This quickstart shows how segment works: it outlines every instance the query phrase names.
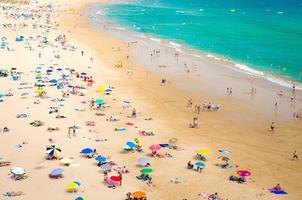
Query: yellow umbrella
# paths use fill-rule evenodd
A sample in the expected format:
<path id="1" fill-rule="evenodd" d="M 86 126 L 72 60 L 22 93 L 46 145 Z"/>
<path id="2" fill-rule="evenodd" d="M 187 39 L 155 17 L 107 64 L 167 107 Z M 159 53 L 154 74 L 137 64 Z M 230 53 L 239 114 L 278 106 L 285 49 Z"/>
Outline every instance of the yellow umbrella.
<path id="1" fill-rule="evenodd" d="M 106 89 L 105 86 L 101 85 L 97 86 L 97 87 L 96 91 L 100 93 L 103 93 L 105 90 Z"/>
<path id="2" fill-rule="evenodd" d="M 66 188 L 66 191 L 69 192 L 77 191 L 80 184 L 79 182 L 73 182 L 69 184 L 68 184 Z"/>
<path id="3" fill-rule="evenodd" d="M 206 155 L 211 154 L 211 151 L 207 149 L 201 149 L 203 150 L 198 150 L 195 152 L 199 155 Z"/>
<path id="4" fill-rule="evenodd" d="M 44 92 L 44 89 L 40 88 L 39 88 L 35 91 L 40 94 Z"/>

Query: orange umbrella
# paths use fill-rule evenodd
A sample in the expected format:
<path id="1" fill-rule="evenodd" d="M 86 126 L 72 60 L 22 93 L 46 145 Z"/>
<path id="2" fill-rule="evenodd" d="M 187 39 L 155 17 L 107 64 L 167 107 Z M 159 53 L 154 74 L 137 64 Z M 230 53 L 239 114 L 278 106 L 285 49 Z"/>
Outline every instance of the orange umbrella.
<path id="1" fill-rule="evenodd" d="M 143 198 L 147 195 L 143 192 L 141 191 L 137 191 L 133 193 L 132 192 L 132 196 L 135 198 Z"/>

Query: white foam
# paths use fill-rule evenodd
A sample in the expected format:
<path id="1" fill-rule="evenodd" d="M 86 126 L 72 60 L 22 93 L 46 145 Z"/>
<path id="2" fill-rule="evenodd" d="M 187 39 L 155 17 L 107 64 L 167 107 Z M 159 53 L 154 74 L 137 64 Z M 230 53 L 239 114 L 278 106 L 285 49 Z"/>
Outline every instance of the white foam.
<path id="1" fill-rule="evenodd" d="M 126 29 L 122 27 L 115 27 L 116 30 L 120 30 L 125 31 Z"/>
<path id="2" fill-rule="evenodd" d="M 169 42 L 170 45 L 178 47 L 181 47 L 181 45 L 177 43 L 171 42 Z"/>
<path id="3" fill-rule="evenodd" d="M 262 72 L 251 68 L 246 65 L 237 63 L 237 64 L 234 65 L 235 67 L 240 69 L 246 72 L 247 72 L 258 75 L 263 76 L 264 76 L 264 73 Z"/>
<path id="4" fill-rule="evenodd" d="M 157 42 L 161 43 L 160 42 L 163 40 L 155 38 L 151 37 L 150 40 Z"/>
<path id="5" fill-rule="evenodd" d="M 194 57 L 201 58 L 201 56 L 196 54 L 193 54 Z"/>

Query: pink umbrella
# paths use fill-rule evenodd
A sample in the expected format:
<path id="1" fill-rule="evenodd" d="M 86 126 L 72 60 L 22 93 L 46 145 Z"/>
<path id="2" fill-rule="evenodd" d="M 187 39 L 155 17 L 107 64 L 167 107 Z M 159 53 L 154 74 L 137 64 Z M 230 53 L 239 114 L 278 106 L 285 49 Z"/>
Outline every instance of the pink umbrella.
<path id="1" fill-rule="evenodd" d="M 160 145 L 156 144 L 151 145 L 149 148 L 151 151 L 156 151 L 161 149 Z"/>
<path id="2" fill-rule="evenodd" d="M 241 170 L 237 171 L 237 173 L 238 175 L 244 177 L 252 175 L 250 174 L 252 173 L 247 170 Z"/>

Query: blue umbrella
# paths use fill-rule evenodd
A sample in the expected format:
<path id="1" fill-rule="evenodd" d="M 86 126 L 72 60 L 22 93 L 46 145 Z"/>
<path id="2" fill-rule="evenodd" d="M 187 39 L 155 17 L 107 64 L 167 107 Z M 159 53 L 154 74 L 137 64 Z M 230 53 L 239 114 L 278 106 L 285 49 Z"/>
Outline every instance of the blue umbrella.
<path id="1" fill-rule="evenodd" d="M 43 80 L 42 79 L 38 79 L 37 82 L 43 82 Z"/>
<path id="2" fill-rule="evenodd" d="M 60 68 L 57 68 L 57 71 L 62 71 L 64 69 Z"/>
<path id="3" fill-rule="evenodd" d="M 87 199 L 82 197 L 78 197 L 74 200 L 87 200 Z"/>
<path id="4" fill-rule="evenodd" d="M 55 176 L 61 175 L 63 173 L 64 169 L 60 168 L 55 168 L 57 169 L 52 170 L 50 174 L 50 175 Z"/>
<path id="5" fill-rule="evenodd" d="M 130 147 L 131 148 L 132 148 L 136 147 L 136 143 L 132 141 L 127 141 L 126 145 Z"/>
<path id="6" fill-rule="evenodd" d="M 52 79 L 48 82 L 53 83 L 57 83 L 57 80 L 56 79 Z"/>
<path id="7" fill-rule="evenodd" d="M 18 80 L 17 79 L 17 77 L 13 76 L 11 79 L 14 81 Z"/>
<path id="8" fill-rule="evenodd" d="M 81 154 L 91 154 L 93 151 L 94 150 L 90 148 L 86 148 L 81 150 Z"/>
<path id="9" fill-rule="evenodd" d="M 83 75 L 83 76 L 87 74 L 88 73 L 82 72 L 81 75 Z"/>
<path id="10" fill-rule="evenodd" d="M 49 69 L 45 72 L 50 73 L 54 70 Z"/>
<path id="11" fill-rule="evenodd" d="M 205 164 L 201 162 L 197 162 L 194 164 L 198 167 L 203 167 L 201 168 L 205 167 Z"/>
<path id="12" fill-rule="evenodd" d="M 112 92 L 112 89 L 109 88 L 105 90 L 104 93 L 107 94 L 108 94 Z"/>
<path id="13" fill-rule="evenodd" d="M 107 159 L 103 156 L 97 156 L 95 159 L 96 161 L 101 162 L 105 162 Z"/>

